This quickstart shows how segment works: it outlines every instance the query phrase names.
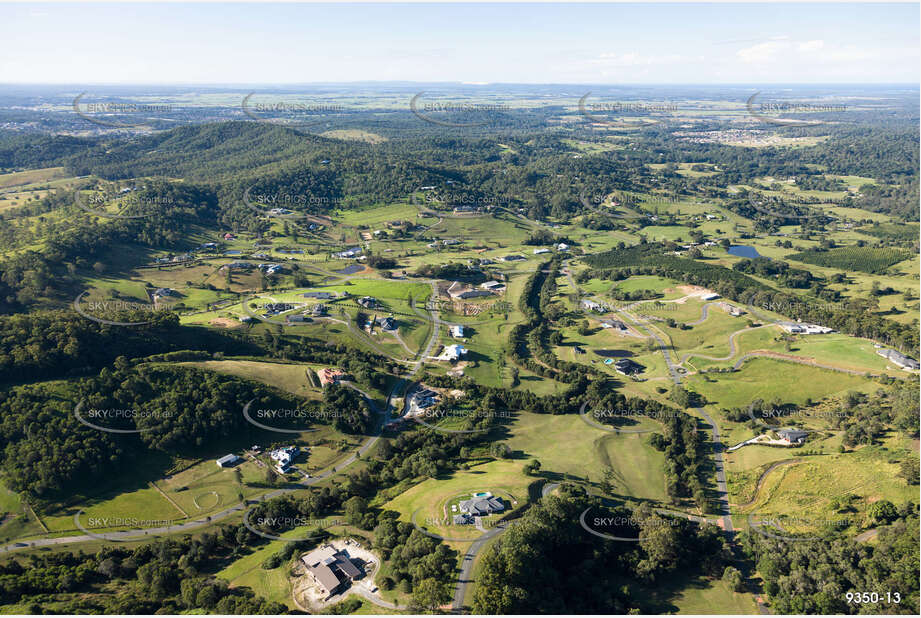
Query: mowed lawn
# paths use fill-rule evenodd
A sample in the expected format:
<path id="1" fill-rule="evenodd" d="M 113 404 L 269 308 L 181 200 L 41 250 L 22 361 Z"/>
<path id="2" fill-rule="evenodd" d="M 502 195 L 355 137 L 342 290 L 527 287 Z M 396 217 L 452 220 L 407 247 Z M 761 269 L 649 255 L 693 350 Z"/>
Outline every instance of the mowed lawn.
<path id="1" fill-rule="evenodd" d="M 680 356 L 691 351 L 717 357 L 723 357 L 729 355 L 729 336 L 734 332 L 748 328 L 746 322 L 740 318 L 733 317 L 714 307 L 710 307 L 708 311 L 708 317 L 703 323 L 692 326 L 686 330 L 671 328 L 662 323 L 657 323 L 658 328 L 667 333 Z M 695 321 L 700 318 L 699 317 L 689 321 Z"/>
<path id="2" fill-rule="evenodd" d="M 641 499 L 664 500 L 664 455 L 648 445 L 649 434 L 624 434 L 610 432 L 590 426 L 578 414 L 550 415 L 521 412 L 510 427 L 511 437 L 507 442 L 512 450 L 521 453 L 526 460 L 537 459 L 541 464 L 541 471 L 562 474 L 596 484 L 604 478 L 605 468 L 610 467 L 614 474 L 615 494 Z M 651 429 L 659 425 L 653 421 L 645 421 Z"/>
<path id="3" fill-rule="evenodd" d="M 355 279 L 333 283 L 327 286 L 316 288 L 305 288 L 292 291 L 278 292 L 271 291 L 260 292 L 258 296 L 271 297 L 277 301 L 288 302 L 309 302 L 301 295 L 307 291 L 347 292 L 353 297 L 370 296 L 384 301 L 396 310 L 409 311 L 407 299 L 411 296 L 415 299 L 416 303 L 421 305 L 431 294 L 431 287 L 425 283 L 378 279 Z"/>
<path id="4" fill-rule="evenodd" d="M 701 578 L 687 584 L 678 591 L 670 601 L 677 607 L 676 614 L 694 615 L 734 614 L 738 615 L 757 614 L 758 610 L 753 594 L 747 593 L 739 593 L 732 591 L 727 583 L 716 579 L 705 579 Z"/>
<path id="5" fill-rule="evenodd" d="M 813 358 L 818 362 L 863 371 L 885 371 L 887 367 L 893 366 L 885 359 L 877 354 L 872 341 L 853 337 L 847 335 L 833 333 L 829 335 L 805 337 L 801 338 L 792 346 L 797 349 L 793 354 Z M 905 376 L 905 372 L 897 371 L 896 375 L 901 374 Z"/>
<path id="6" fill-rule="evenodd" d="M 288 564 L 286 563 L 270 570 L 263 569 L 261 565 L 268 558 L 285 547 L 287 541 L 273 540 L 235 561 L 215 575 L 218 577 L 227 580 L 231 587 L 249 587 L 257 594 L 269 600 L 277 601 L 292 609 L 296 608 L 292 598 L 292 592 L 291 581 L 288 575 Z M 305 534 L 303 529 L 297 528 L 278 535 L 283 537 L 300 538 Z"/>
<path id="7" fill-rule="evenodd" d="M 343 224 L 352 226 L 365 225 L 382 229 L 387 229 L 383 224 L 389 221 L 404 220 L 414 222 L 419 211 L 417 206 L 405 203 L 388 204 L 365 209 L 355 209 L 336 211 L 333 216 Z"/>
<path id="8" fill-rule="evenodd" d="M 171 522 L 180 523 L 184 518 L 182 513 L 153 487 L 145 487 L 117 494 L 89 504 L 66 509 L 51 516 L 42 516 L 43 521 L 51 532 L 67 532 L 75 534 L 82 534 L 74 520 L 74 516 L 81 511 L 81 507 L 85 507 L 79 517 L 80 525 L 87 529 L 95 532 L 138 527 L 155 527 Z M 109 522 L 118 522 L 121 526 L 105 526 Z"/>
<path id="9" fill-rule="evenodd" d="M 239 493 L 246 498 L 265 493 L 265 489 L 247 485 L 247 483 L 260 483 L 265 477 L 261 467 L 250 461 L 238 465 L 235 469 L 240 471 L 244 484 L 237 483 L 234 470 L 218 468 L 212 459 L 207 459 L 183 471 L 157 482 L 158 486 L 190 516 L 196 517 L 229 507 L 240 502 Z"/>
<path id="10" fill-rule="evenodd" d="M 603 438 L 596 449 L 602 462 L 609 462 L 611 468 L 614 472 L 615 493 L 621 496 L 660 501 L 666 501 L 664 472 L 665 460 L 664 454 L 651 447 L 648 442 L 650 434 L 611 434 Z"/>
<path id="11" fill-rule="evenodd" d="M 414 514 L 417 525 L 443 537 L 474 540 L 481 533 L 471 526 L 444 525 L 445 505 L 462 494 L 470 495 L 475 492 L 488 491 L 505 499 L 512 497 L 517 504 L 508 505 L 513 509 L 524 505 L 528 498 L 528 486 L 538 479 L 523 475 L 522 469 L 525 460 L 497 460 L 458 471 L 446 478 L 428 479 L 412 487 L 380 507 L 384 510 L 399 511 L 401 521 L 410 521 Z M 447 542 L 454 549 L 466 548 L 467 542 Z M 448 523 L 452 513 L 448 507 Z"/>
<path id="12" fill-rule="evenodd" d="M 506 218 L 488 215 L 481 217 L 459 218 L 446 218 L 440 226 L 433 231 L 432 237 L 443 238 L 457 238 L 472 244 L 482 244 L 493 248 L 510 247 L 504 250 L 507 253 L 521 253 L 522 251 L 510 246 L 522 243 L 532 230 L 519 221 Z M 525 255 L 532 254 L 532 250 L 526 250 Z"/>
<path id="13" fill-rule="evenodd" d="M 742 355 L 755 350 L 769 350 L 781 353 L 802 356 L 799 352 L 795 351 L 795 344 L 793 351 L 787 352 L 784 346 L 778 339 L 781 332 L 779 328 L 770 326 L 763 328 L 754 328 L 743 331 L 734 337 L 736 353 L 727 360 L 719 361 L 710 360 L 697 355 L 712 356 L 716 358 L 725 358 L 729 353 L 728 340 L 728 335 L 723 338 L 725 345 L 721 350 L 711 349 L 691 351 L 687 362 L 688 368 L 703 369 L 714 367 L 724 368 L 731 367 Z M 678 354 L 682 357 L 688 352 L 682 351 Z M 745 328 L 743 323 L 739 328 Z"/>

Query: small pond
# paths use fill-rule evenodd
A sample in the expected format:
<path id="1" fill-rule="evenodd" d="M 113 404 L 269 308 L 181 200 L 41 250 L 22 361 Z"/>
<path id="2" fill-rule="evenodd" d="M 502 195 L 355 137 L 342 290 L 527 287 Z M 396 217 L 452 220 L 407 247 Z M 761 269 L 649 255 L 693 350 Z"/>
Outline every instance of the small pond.
<path id="1" fill-rule="evenodd" d="M 728 254 L 740 257 L 753 259 L 762 257 L 754 247 L 745 245 L 735 245 L 728 248 Z"/>

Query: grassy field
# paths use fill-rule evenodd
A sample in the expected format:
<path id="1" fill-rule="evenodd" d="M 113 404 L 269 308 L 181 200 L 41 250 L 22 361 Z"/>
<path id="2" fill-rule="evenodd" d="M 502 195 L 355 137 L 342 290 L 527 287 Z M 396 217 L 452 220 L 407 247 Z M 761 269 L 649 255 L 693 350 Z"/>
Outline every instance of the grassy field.
<path id="1" fill-rule="evenodd" d="M 723 407 L 741 407 L 749 405 L 755 399 L 771 400 L 776 398 L 793 403 L 803 404 L 809 398 L 814 400 L 852 390 L 868 393 L 878 388 L 877 384 L 863 377 L 766 358 L 755 358 L 746 362 L 741 371 L 727 374 L 693 375 L 688 378 L 689 385 L 711 402 L 717 403 Z"/>
<path id="2" fill-rule="evenodd" d="M 267 570 L 262 568 L 262 563 L 273 554 L 281 550 L 287 542 L 280 540 L 273 540 L 235 561 L 216 574 L 217 577 L 227 580 L 231 587 L 249 587 L 257 594 L 269 600 L 276 601 L 292 609 L 297 609 L 292 597 L 292 585 L 288 574 L 289 564 L 283 564 L 273 569 Z M 278 536 L 297 538 L 304 535 L 302 531 L 296 529 L 283 533 Z"/>
<path id="3" fill-rule="evenodd" d="M 428 479 L 416 485 L 380 507 L 399 512 L 401 521 L 410 521 L 414 514 L 417 525 L 447 538 L 468 539 L 473 540 L 482 533 L 471 526 L 459 526 L 451 523 L 451 511 L 446 506 L 463 494 L 468 498 L 473 492 L 488 491 L 511 502 L 510 507 L 514 509 L 524 505 L 528 498 L 528 486 L 537 479 L 523 475 L 522 467 L 526 461 L 516 460 L 498 460 L 456 472 L 446 478 Z M 459 550 L 467 546 L 467 541 L 447 541 L 448 545 Z"/>
<path id="4" fill-rule="evenodd" d="M 644 500 L 664 500 L 664 455 L 648 445 L 649 434 L 616 434 L 590 426 L 578 414 L 546 415 L 521 412 L 509 428 L 511 436 L 507 442 L 511 449 L 524 460 L 536 459 L 541 462 L 541 471 L 554 477 L 559 474 L 566 478 L 583 480 L 596 486 L 604 477 L 605 469 L 610 468 L 613 472 L 617 494 Z M 660 425 L 652 421 L 646 420 L 630 429 L 645 428 L 654 429 Z M 546 436 L 553 436 L 554 440 L 548 440 Z"/>
<path id="5" fill-rule="evenodd" d="M 688 615 L 734 614 L 739 615 L 758 614 L 758 609 L 752 594 L 733 592 L 728 584 L 720 580 L 699 578 L 694 580 L 682 582 L 676 587 L 674 594 L 669 600 L 670 604 L 674 606 L 674 613 Z"/>
<path id="6" fill-rule="evenodd" d="M 703 323 L 694 325 L 687 329 L 672 328 L 661 322 L 656 323 L 657 327 L 668 335 L 669 339 L 681 356 L 687 353 L 698 353 L 718 357 L 728 356 L 730 350 L 728 337 L 732 333 L 746 328 L 746 323 L 742 318 L 734 317 L 711 306 L 707 318 Z M 664 311 L 661 315 L 669 315 Z"/>
<path id="7" fill-rule="evenodd" d="M 0 512 L 7 513 L 18 513 L 22 508 L 22 502 L 20 496 L 16 493 L 10 490 L 0 481 Z"/>
<path id="8" fill-rule="evenodd" d="M 392 204 L 375 206 L 365 209 L 345 210 L 333 212 L 333 217 L 342 224 L 353 226 L 365 225 L 375 229 L 381 229 L 385 223 L 389 221 L 403 220 L 414 222 L 419 211 L 417 207 L 408 203 Z"/>
<path id="9" fill-rule="evenodd" d="M 306 376 L 306 372 L 315 371 L 323 366 L 317 365 L 294 363 L 289 364 L 244 360 L 214 360 L 177 363 L 184 366 L 193 366 L 238 377 L 262 382 L 308 399 L 320 399 L 322 395 L 322 389 L 312 387 Z"/>
<path id="10" fill-rule="evenodd" d="M 67 175 L 63 167 L 51 167 L 0 174 L 0 188 L 7 188 L 42 183 L 67 177 Z"/>
<path id="11" fill-rule="evenodd" d="M 679 284 L 669 279 L 657 276 L 632 276 L 625 280 L 617 282 L 614 286 L 614 289 L 624 292 L 634 292 L 638 290 L 652 290 L 663 294 L 662 298 L 668 299 L 680 297 L 682 295 L 674 289 Z M 665 292 L 670 289 L 670 293 Z"/>
<path id="12" fill-rule="evenodd" d="M 344 129 L 342 130 L 332 130 L 321 133 L 320 135 L 327 138 L 345 140 L 366 142 L 372 144 L 382 143 L 388 141 L 387 138 L 371 132 L 357 129 Z"/>
<path id="13" fill-rule="evenodd" d="M 613 329 L 602 328 L 597 317 L 589 320 L 591 330 L 585 335 L 581 335 L 576 328 L 564 328 L 560 329 L 564 336 L 563 345 L 555 348 L 555 352 L 560 359 L 589 365 L 618 379 L 624 381 L 624 377 L 616 373 L 613 368 L 602 363 L 605 359 L 613 355 L 629 357 L 646 368 L 641 375 L 645 380 L 668 376 L 664 358 L 658 350 L 649 351 L 646 338 L 632 337 L 619 334 Z M 577 345 L 588 351 L 585 355 L 576 354 L 573 348 Z M 646 335 L 646 331 L 639 329 L 640 334 Z"/>
<path id="14" fill-rule="evenodd" d="M 917 488 L 910 486 L 897 475 L 899 462 L 916 448 L 905 436 L 892 435 L 881 445 L 861 447 L 854 451 L 807 458 L 802 463 L 777 469 L 768 476 L 754 503 L 750 506 L 740 510 L 740 514 L 791 516 L 802 518 L 801 530 L 785 526 L 789 531 L 810 532 L 810 523 L 827 519 L 847 518 L 851 524 L 847 529 L 854 534 L 870 526 L 864 521 L 866 507 L 878 500 L 887 499 L 898 505 L 917 499 Z M 850 512 L 839 515 L 829 506 L 833 499 L 845 499 L 851 508 Z M 747 521 L 747 517 L 736 517 L 740 525 Z"/>
<path id="15" fill-rule="evenodd" d="M 79 520 L 83 527 L 94 532 L 107 531 L 116 529 L 156 527 L 185 519 L 184 514 L 153 487 L 146 486 L 142 488 L 117 493 L 106 498 L 92 501 L 83 508 L 70 508 L 50 516 L 43 516 L 42 519 L 51 532 L 82 533 L 74 522 L 74 516 L 82 510 Z M 106 526 L 107 521 L 125 522 L 118 526 Z"/>

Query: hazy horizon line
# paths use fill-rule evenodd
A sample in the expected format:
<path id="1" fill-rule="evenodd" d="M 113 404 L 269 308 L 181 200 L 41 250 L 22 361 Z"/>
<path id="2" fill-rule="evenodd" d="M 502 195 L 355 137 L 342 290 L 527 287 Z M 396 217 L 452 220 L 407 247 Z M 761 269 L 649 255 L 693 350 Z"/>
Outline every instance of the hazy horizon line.
<path id="1" fill-rule="evenodd" d="M 450 85 L 470 87 L 507 86 L 597 86 L 601 87 L 660 86 L 664 87 L 677 86 L 811 86 L 818 87 L 841 86 L 895 86 L 921 88 L 921 82 L 891 82 L 887 81 L 875 82 L 858 81 L 850 82 L 624 82 L 612 83 L 590 82 L 522 82 L 506 81 L 484 82 L 443 81 L 388 80 L 354 80 L 344 81 L 290 82 L 286 83 L 268 82 L 69 82 L 0 82 L 0 87 L 7 86 L 197 86 L 220 87 L 272 87 L 276 88 L 305 86 L 369 84 L 374 85 Z"/>

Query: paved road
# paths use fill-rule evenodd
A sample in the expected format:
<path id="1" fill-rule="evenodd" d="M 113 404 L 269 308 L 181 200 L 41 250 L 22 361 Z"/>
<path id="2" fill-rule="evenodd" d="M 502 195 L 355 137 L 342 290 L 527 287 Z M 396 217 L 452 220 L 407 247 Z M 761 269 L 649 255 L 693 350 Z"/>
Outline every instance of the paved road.
<path id="1" fill-rule="evenodd" d="M 696 412 L 710 425 L 717 490 L 717 499 L 721 526 L 730 536 L 734 530 L 731 518 L 728 487 L 725 474 L 723 451 L 724 447 L 721 441 L 718 425 L 707 412 L 700 408 L 691 408 Z M 642 326 L 656 342 L 665 359 L 672 380 L 675 385 L 681 385 L 681 377 L 677 369 L 677 365 L 673 363 L 668 347 L 660 335 L 646 324 L 621 310 L 623 314 L 628 316 L 633 322 Z"/>
<path id="2" fill-rule="evenodd" d="M 754 504 L 757 499 L 760 490 L 767 476 L 774 470 L 783 466 L 801 463 L 802 459 L 790 459 L 779 461 L 774 463 L 762 473 L 757 482 L 752 498 L 747 503 L 740 505 L 740 508 L 745 508 Z"/>
<path id="3" fill-rule="evenodd" d="M 463 609 L 468 587 L 473 583 L 472 572 L 476 557 L 490 539 L 504 532 L 510 524 L 509 522 L 502 522 L 475 540 L 464 555 L 461 564 L 461 569 L 455 589 L 452 607 L 453 613 L 461 613 Z M 557 483 L 545 483 L 541 491 L 541 498 L 545 497 L 561 485 Z"/>
<path id="4" fill-rule="evenodd" d="M 873 528 L 862 533 L 856 536 L 855 540 L 859 542 L 867 542 L 875 538 L 879 534 L 879 529 Z"/>
<path id="5" fill-rule="evenodd" d="M 713 361 L 727 361 L 734 357 L 737 352 L 735 345 L 735 338 L 740 334 L 753 331 L 759 329 L 774 326 L 772 324 L 753 327 L 749 327 L 738 330 L 730 334 L 728 339 L 729 349 L 729 354 L 723 357 L 714 357 L 696 353 L 689 353 L 684 355 L 680 360 L 678 364 L 682 364 L 690 358 L 692 357 L 705 359 Z"/>
<path id="6" fill-rule="evenodd" d="M 384 600 L 378 596 L 372 593 L 358 582 L 356 582 L 350 590 L 361 596 L 373 604 L 393 610 L 398 610 L 400 607 L 390 602 Z"/>
<path id="7" fill-rule="evenodd" d="M 686 513 L 681 511 L 661 508 L 656 508 L 655 511 L 662 514 L 683 517 L 691 521 L 698 523 L 708 523 L 716 525 L 719 525 L 718 520 L 711 519 Z"/>
<path id="8" fill-rule="evenodd" d="M 695 326 L 700 324 L 704 322 L 708 317 L 708 308 L 712 305 L 718 303 L 712 302 L 706 302 L 702 307 L 701 316 L 697 321 L 685 323 L 689 326 Z"/>
<path id="9" fill-rule="evenodd" d="M 571 259 L 568 259 L 563 262 L 563 267 L 562 272 L 566 275 L 567 279 L 569 285 L 576 294 L 581 293 L 581 289 L 577 285 L 572 274 L 570 266 Z"/>
<path id="10" fill-rule="evenodd" d="M 395 357 L 378 346 L 376 342 L 369 337 L 350 320 L 344 320 L 327 316 L 317 318 L 317 320 L 325 320 L 345 325 L 350 332 L 355 336 L 355 338 L 371 347 L 374 351 L 380 355 L 395 361 L 408 364 L 414 362 L 408 360 Z M 407 347 L 407 352 L 412 353 Z M 403 343 L 401 339 L 399 343 Z"/>
<path id="11" fill-rule="evenodd" d="M 551 492 L 560 487 L 560 483 L 547 483 L 542 487 L 541 496 L 542 498 L 547 497 Z"/>
<path id="12" fill-rule="evenodd" d="M 423 359 L 430 357 L 432 350 L 437 342 L 442 324 L 442 322 L 437 312 L 433 310 L 429 312 L 433 323 L 433 329 L 432 334 L 425 348 L 420 355 L 420 364 L 416 366 L 410 375 L 415 375 L 421 367 Z M 432 297 L 437 296 L 437 287 L 435 281 L 430 281 L 430 285 L 432 289 Z"/>
<path id="13" fill-rule="evenodd" d="M 462 559 L 460 572 L 456 586 L 452 606 L 452 611 L 460 613 L 464 606 L 464 599 L 469 585 L 473 583 L 472 574 L 476 556 L 484 547 L 487 542 L 494 537 L 502 533 L 507 529 L 509 524 L 503 521 L 475 540 L 464 555 Z"/>
<path id="14" fill-rule="evenodd" d="M 717 485 L 717 498 L 719 505 L 719 524 L 732 540 L 734 533 L 734 528 L 732 523 L 728 487 L 726 481 L 723 452 L 724 446 L 721 441 L 717 423 L 702 408 L 691 408 L 696 412 L 701 415 L 710 426 Z M 668 349 L 661 337 L 652 328 L 646 328 L 647 332 L 654 338 L 663 354 L 673 381 L 676 385 L 680 385 L 680 375 L 671 360 Z M 755 600 L 759 614 L 770 614 L 771 612 L 760 595 L 754 594 Z"/>

